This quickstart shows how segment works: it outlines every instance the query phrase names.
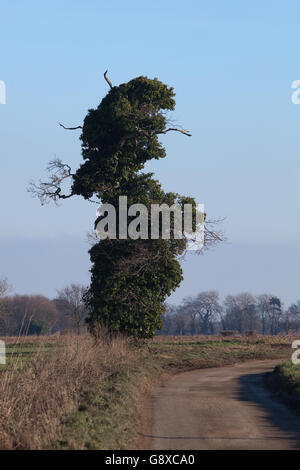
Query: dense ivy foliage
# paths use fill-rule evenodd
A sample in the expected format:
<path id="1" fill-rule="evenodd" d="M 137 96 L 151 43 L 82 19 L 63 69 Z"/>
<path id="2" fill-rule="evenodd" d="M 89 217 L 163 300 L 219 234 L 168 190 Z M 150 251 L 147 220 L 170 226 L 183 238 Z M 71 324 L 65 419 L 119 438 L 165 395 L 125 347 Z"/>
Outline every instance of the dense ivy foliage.
<path id="1" fill-rule="evenodd" d="M 152 80 L 145 77 L 138 77 L 125 84 L 112 88 L 96 109 L 89 110 L 84 122 L 81 138 L 82 142 L 82 152 L 85 162 L 76 173 L 73 186 L 74 193 L 89 198 L 96 193 L 100 199 L 106 202 L 118 195 L 126 194 L 127 186 L 136 175 L 138 171 L 142 169 L 148 160 L 163 158 L 167 154 L 158 139 L 158 134 L 166 130 L 166 118 L 162 110 L 173 110 L 175 105 L 173 89 L 168 87 L 156 79 Z"/>
<path id="2" fill-rule="evenodd" d="M 84 162 L 77 172 L 74 180 L 73 189 L 74 193 L 90 198 L 96 194 L 103 203 L 112 203 L 117 207 L 119 195 L 127 195 L 128 204 L 141 203 L 150 208 L 151 203 L 168 204 L 189 202 L 195 204 L 193 199 L 180 198 L 178 194 L 164 192 L 158 182 L 153 179 L 151 173 L 145 174 L 140 172 L 148 160 L 164 158 L 167 154 L 158 139 L 158 135 L 165 132 L 167 124 L 165 111 L 175 109 L 174 90 L 156 79 L 152 80 L 144 77 L 138 77 L 125 84 L 112 88 L 96 110 L 90 110 L 85 119 L 81 138 Z M 139 337 L 152 337 L 157 329 L 161 328 L 165 300 L 179 285 L 182 279 L 182 270 L 177 258 L 186 248 L 185 240 L 113 240 L 108 239 L 97 242 L 90 251 L 92 266 L 92 277 L 88 300 L 91 312 L 88 320 L 92 329 L 99 324 L 105 324 L 111 331 L 120 331 Z"/>

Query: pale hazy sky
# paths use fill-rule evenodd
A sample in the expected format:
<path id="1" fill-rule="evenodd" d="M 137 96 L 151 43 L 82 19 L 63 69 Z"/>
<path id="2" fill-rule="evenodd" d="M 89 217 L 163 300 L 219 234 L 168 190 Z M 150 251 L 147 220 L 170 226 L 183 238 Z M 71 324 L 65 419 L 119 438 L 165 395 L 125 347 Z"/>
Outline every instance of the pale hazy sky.
<path id="1" fill-rule="evenodd" d="M 87 253 L 86 232 L 92 228 L 96 208 L 78 197 L 65 201 L 60 208 L 53 206 L 42 207 L 25 192 L 29 179 L 42 177 L 47 162 L 56 155 L 76 168 L 81 162 L 79 132 L 66 132 L 57 125 L 58 121 L 68 125 L 80 125 L 89 108 L 96 106 L 109 89 L 102 75 L 108 67 L 110 80 L 117 85 L 139 75 L 156 77 L 175 88 L 177 105 L 172 118 L 193 134 L 192 139 L 178 134 L 164 136 L 163 140 L 167 149 L 167 158 L 147 165 L 147 170 L 153 170 L 165 189 L 196 197 L 211 218 L 226 217 L 223 227 L 229 243 L 201 257 L 189 257 L 184 264 L 186 280 L 173 297 L 174 301 L 205 289 L 219 289 L 223 295 L 251 289 L 254 293 L 273 292 L 288 302 L 300 299 L 300 196 L 300 106 L 291 103 L 291 83 L 300 78 L 299 52 L 299 2 L 265 1 L 190 1 L 166 0 L 162 2 L 74 0 L 43 2 L 35 1 L 1 0 L 0 77 L 7 85 L 7 105 L 0 105 L 0 150 L 1 158 L 0 191 L 1 202 L 0 275 L 8 276 L 16 292 L 40 292 L 52 296 L 56 289 L 69 282 L 88 282 L 89 261 Z"/>

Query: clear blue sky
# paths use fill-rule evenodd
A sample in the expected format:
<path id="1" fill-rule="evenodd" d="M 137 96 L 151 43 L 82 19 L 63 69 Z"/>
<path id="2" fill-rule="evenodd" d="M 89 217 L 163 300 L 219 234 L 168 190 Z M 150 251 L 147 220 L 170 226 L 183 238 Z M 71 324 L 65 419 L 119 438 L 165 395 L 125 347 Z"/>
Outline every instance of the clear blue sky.
<path id="1" fill-rule="evenodd" d="M 88 256 L 74 268 L 74 253 L 63 256 L 61 248 L 71 237 L 79 247 L 91 227 L 95 216 L 95 207 L 77 198 L 67 201 L 59 208 L 52 206 L 42 207 L 25 192 L 28 180 L 42 176 L 47 162 L 56 155 L 76 168 L 81 161 L 79 132 L 68 132 L 58 127 L 58 121 L 71 125 L 80 125 L 88 109 L 97 105 L 108 90 L 102 74 L 108 67 L 110 80 L 117 85 L 139 75 L 158 78 L 175 88 L 177 105 L 173 118 L 194 134 L 190 139 L 178 134 L 164 137 L 168 158 L 148 165 L 166 189 L 193 196 L 205 206 L 210 218 L 227 217 L 223 225 L 230 244 L 202 257 L 185 262 L 186 281 L 176 295 L 176 299 L 203 289 L 217 288 L 224 294 L 249 289 L 257 293 L 271 290 L 288 302 L 300 299 L 299 279 L 300 213 L 300 107 L 291 103 L 291 82 L 300 78 L 299 50 L 299 2 L 265 1 L 159 1 L 146 2 L 130 1 L 39 1 L 1 0 L 0 77 L 7 85 L 7 105 L 0 105 L 0 146 L 1 158 L 0 191 L 1 202 L 0 275 L 8 275 L 17 292 L 41 292 L 52 296 L 61 283 L 88 282 Z M 49 252 L 40 268 L 37 264 L 40 258 L 32 240 Z M 15 243 L 32 261 L 26 261 L 11 248 Z M 53 267 L 63 262 L 61 278 Z M 273 266 L 279 251 L 278 271 Z M 57 245 L 57 260 L 53 249 L 53 239 Z M 242 262 L 241 247 L 246 258 Z M 257 246 L 257 256 L 251 255 Z"/>

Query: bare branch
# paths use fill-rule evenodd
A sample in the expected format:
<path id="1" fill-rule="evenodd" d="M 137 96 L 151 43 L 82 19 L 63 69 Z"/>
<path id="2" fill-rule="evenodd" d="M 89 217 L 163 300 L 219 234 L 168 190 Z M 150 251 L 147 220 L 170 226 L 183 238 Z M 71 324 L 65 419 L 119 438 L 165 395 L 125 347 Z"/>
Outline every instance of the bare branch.
<path id="1" fill-rule="evenodd" d="M 204 232 L 204 246 L 201 252 L 213 247 L 217 246 L 218 244 L 222 242 L 226 242 L 226 237 L 223 232 L 223 231 L 218 229 L 218 226 L 221 225 L 225 218 L 220 218 L 222 219 L 211 220 L 207 220 L 205 221 Z"/>
<path id="2" fill-rule="evenodd" d="M 109 84 L 110 88 L 113 88 L 113 86 L 110 80 L 108 79 L 107 74 L 108 70 L 106 70 L 104 74 L 104 77 L 108 84 Z"/>
<path id="3" fill-rule="evenodd" d="M 204 227 L 204 244 L 202 248 L 192 251 L 193 254 L 200 255 L 204 254 L 206 250 L 216 247 L 220 243 L 228 241 L 222 230 L 218 230 L 218 226 L 226 219 L 224 218 L 214 220 L 205 220 Z M 179 256 L 179 260 L 184 260 L 186 256 L 189 251 L 185 250 L 182 255 Z M 194 239 L 184 237 L 187 243 L 190 242 L 197 242 L 196 238 Z"/>
<path id="4" fill-rule="evenodd" d="M 84 128 L 82 126 L 70 127 L 65 127 L 63 124 L 59 123 L 59 127 L 60 126 L 66 130 L 73 130 L 80 129 Z"/>
<path id="5" fill-rule="evenodd" d="M 32 181 L 29 183 L 28 192 L 32 193 L 33 197 L 37 197 L 40 201 L 42 205 L 46 204 L 52 199 L 56 204 L 58 199 L 67 199 L 73 195 L 72 191 L 69 195 L 61 194 L 61 186 L 64 180 L 74 176 L 71 172 L 71 168 L 69 165 L 65 164 L 59 159 L 55 159 L 50 161 L 47 167 L 47 171 L 49 174 L 49 180 L 45 182 L 39 180 L 39 183 L 37 184 Z"/>
<path id="6" fill-rule="evenodd" d="M 90 231 L 86 233 L 86 239 L 87 243 L 91 246 L 93 246 L 98 243 L 99 243 L 99 239 L 96 234 L 95 231 Z"/>
<path id="7" fill-rule="evenodd" d="M 165 134 L 170 131 L 176 131 L 188 136 L 192 136 L 192 134 L 188 133 L 190 132 L 184 129 L 173 128 L 169 128 L 164 131 L 158 132 L 158 134 Z"/>
<path id="8" fill-rule="evenodd" d="M 67 164 L 63 163 L 60 159 L 56 158 L 56 159 L 49 161 L 47 168 L 48 172 L 52 171 L 57 175 L 60 177 L 67 178 L 65 177 L 73 176 L 71 172 L 71 167 Z"/>

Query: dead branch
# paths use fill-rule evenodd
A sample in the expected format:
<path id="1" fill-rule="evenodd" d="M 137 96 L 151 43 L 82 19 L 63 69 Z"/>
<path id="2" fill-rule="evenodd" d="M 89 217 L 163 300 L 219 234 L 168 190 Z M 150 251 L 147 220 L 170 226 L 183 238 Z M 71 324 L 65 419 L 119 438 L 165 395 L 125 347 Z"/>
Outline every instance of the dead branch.
<path id="1" fill-rule="evenodd" d="M 108 70 L 106 70 L 104 74 L 104 77 L 108 84 L 109 84 L 110 88 L 113 88 L 113 86 L 110 80 L 108 79 L 107 74 Z"/>
<path id="2" fill-rule="evenodd" d="M 183 129 L 173 128 L 169 128 L 165 130 L 157 133 L 158 134 L 165 134 L 170 131 L 176 131 L 188 136 L 192 136 L 193 135 L 189 133 L 189 131 Z"/>
<path id="3" fill-rule="evenodd" d="M 71 130 L 82 129 L 82 126 L 70 127 L 65 127 L 63 124 L 59 123 L 59 127 L 60 126 L 66 130 Z"/>
<path id="4" fill-rule="evenodd" d="M 61 185 L 65 179 L 75 176 L 71 172 L 71 168 L 69 165 L 65 164 L 59 159 L 55 159 L 50 161 L 47 167 L 47 171 L 49 174 L 49 180 L 45 182 L 39 180 L 38 185 L 33 181 L 30 182 L 27 190 L 31 193 L 33 197 L 37 197 L 40 201 L 42 205 L 46 204 L 52 199 L 56 204 L 58 199 L 65 199 L 69 198 L 73 195 L 72 191 L 70 194 L 61 194 Z"/>

